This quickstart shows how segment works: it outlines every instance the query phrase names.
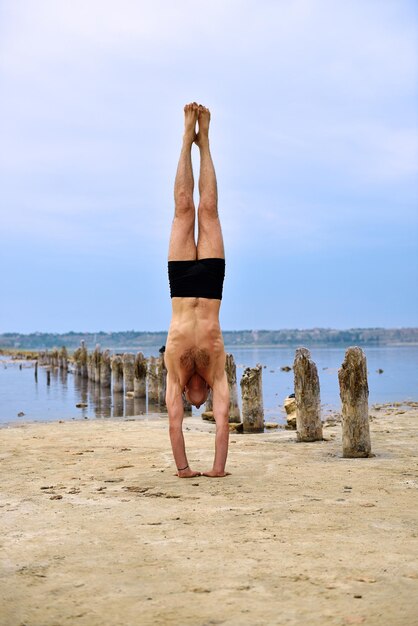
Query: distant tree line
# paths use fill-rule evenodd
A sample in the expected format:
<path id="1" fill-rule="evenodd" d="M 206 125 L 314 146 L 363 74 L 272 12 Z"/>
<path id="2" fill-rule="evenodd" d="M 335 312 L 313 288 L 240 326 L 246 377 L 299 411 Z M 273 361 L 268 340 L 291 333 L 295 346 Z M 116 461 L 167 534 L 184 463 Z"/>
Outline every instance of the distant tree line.
<path id="1" fill-rule="evenodd" d="M 418 328 L 398 328 L 392 329 L 376 328 L 340 330 L 321 328 L 308 329 L 257 330 L 223 331 L 226 346 L 274 346 L 281 347 L 302 345 L 309 346 L 393 345 L 418 345 Z M 131 350 L 154 346 L 161 346 L 165 344 L 167 336 L 167 332 L 132 331 L 87 333 L 71 331 L 63 334 L 37 332 L 29 334 L 13 333 L 14 332 L 0 334 L 0 348 L 7 349 L 37 350 L 65 346 L 69 349 L 77 349 L 83 339 L 87 348 L 92 349 L 98 344 L 104 349 Z"/>

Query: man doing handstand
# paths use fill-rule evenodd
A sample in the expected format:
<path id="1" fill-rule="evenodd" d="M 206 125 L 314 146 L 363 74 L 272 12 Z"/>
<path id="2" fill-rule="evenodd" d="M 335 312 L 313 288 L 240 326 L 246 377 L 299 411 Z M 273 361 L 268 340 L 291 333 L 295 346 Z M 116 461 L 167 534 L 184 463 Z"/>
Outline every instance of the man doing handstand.
<path id="1" fill-rule="evenodd" d="M 167 384 L 166 401 L 169 418 L 170 439 L 179 477 L 184 478 L 201 475 L 190 468 L 186 454 L 182 426 L 184 414 L 183 394 L 190 403 L 199 408 L 206 400 L 211 388 L 213 399 L 213 410 L 216 424 L 215 455 L 212 469 L 203 475 L 211 477 L 226 477 L 225 467 L 228 450 L 229 428 L 228 424 L 229 392 L 225 369 L 225 353 L 219 318 L 225 267 L 223 240 L 217 206 L 217 183 L 209 146 L 209 132 L 210 112 L 206 107 L 193 103 L 185 106 L 185 127 L 181 152 L 174 185 L 175 210 L 169 246 L 168 269 L 172 302 L 172 317 L 164 357 L 167 370 Z M 197 246 L 195 240 L 195 207 L 193 197 L 194 183 L 191 156 L 192 143 L 198 146 L 200 153 L 198 224 Z"/>

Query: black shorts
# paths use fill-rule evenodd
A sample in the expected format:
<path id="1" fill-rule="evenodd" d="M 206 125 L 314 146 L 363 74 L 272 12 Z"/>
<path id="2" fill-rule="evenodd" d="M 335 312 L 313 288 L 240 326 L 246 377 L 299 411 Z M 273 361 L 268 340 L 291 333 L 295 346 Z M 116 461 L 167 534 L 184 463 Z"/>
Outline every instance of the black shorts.
<path id="1" fill-rule="evenodd" d="M 194 297 L 222 300 L 222 294 L 225 271 L 225 260 L 220 258 L 207 258 L 205 259 L 183 261 L 168 261 L 168 270 L 171 298 L 176 297 Z"/>

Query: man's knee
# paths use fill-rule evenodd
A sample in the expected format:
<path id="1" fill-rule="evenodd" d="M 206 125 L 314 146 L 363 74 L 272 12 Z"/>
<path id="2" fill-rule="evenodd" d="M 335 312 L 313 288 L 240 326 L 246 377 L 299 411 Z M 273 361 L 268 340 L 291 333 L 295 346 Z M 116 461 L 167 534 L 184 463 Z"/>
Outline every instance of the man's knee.
<path id="1" fill-rule="evenodd" d="M 176 199 L 175 206 L 175 213 L 176 217 L 182 217 L 191 219 L 192 217 L 194 220 L 195 212 L 195 207 L 193 199 L 190 195 L 180 193 Z"/>
<path id="2" fill-rule="evenodd" d="M 216 197 L 209 197 L 200 201 L 198 209 L 199 219 L 211 219 L 218 218 L 218 210 L 217 201 Z"/>

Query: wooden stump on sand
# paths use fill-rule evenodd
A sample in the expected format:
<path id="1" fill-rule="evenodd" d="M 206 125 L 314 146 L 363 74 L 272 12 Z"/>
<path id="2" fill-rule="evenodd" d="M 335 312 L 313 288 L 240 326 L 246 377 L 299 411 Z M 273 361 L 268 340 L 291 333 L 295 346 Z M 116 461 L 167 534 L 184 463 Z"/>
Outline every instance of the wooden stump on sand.
<path id="1" fill-rule="evenodd" d="M 164 355 L 161 355 L 157 361 L 157 366 L 156 370 L 157 374 L 158 390 L 158 403 L 161 408 L 166 408 L 166 388 L 167 370 L 165 366 L 164 359 Z"/>
<path id="2" fill-rule="evenodd" d="M 240 383 L 242 395 L 242 411 L 243 431 L 249 433 L 264 432 L 264 414 L 263 403 L 262 380 L 262 368 L 260 364 L 254 368 L 246 368 L 242 376 Z"/>
<path id="3" fill-rule="evenodd" d="M 371 446 L 368 411 L 368 396 L 367 365 L 366 358 L 362 350 L 358 347 L 351 347 L 346 350 L 344 361 L 338 373 L 342 406 L 342 437 L 343 457 L 349 458 L 366 457 L 371 456 Z"/>
<path id="4" fill-rule="evenodd" d="M 296 419 L 297 441 L 304 442 L 309 442 L 323 439 L 321 418 L 320 415 L 320 388 L 317 368 L 311 357 L 309 350 L 303 347 L 297 349 L 294 362 L 294 385 L 296 404 Z"/>
<path id="5" fill-rule="evenodd" d="M 230 400 L 229 411 L 229 423 L 240 423 L 240 412 L 238 402 L 237 382 L 236 373 L 236 365 L 232 354 L 226 354 L 226 364 L 225 366 L 228 383 Z"/>
<path id="6" fill-rule="evenodd" d="M 142 352 L 138 352 L 135 358 L 134 371 L 134 398 L 146 398 L 146 381 L 147 367 L 146 360 Z"/>
<path id="7" fill-rule="evenodd" d="M 148 401 L 155 404 L 158 404 L 158 390 L 157 367 L 157 360 L 155 356 L 150 356 L 148 360 L 147 378 L 148 380 Z"/>

